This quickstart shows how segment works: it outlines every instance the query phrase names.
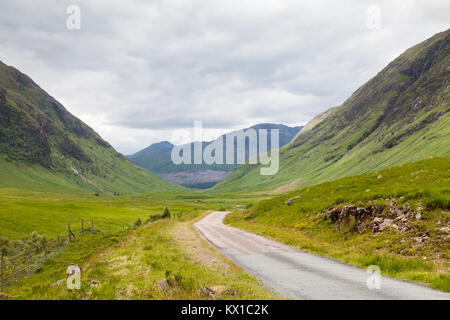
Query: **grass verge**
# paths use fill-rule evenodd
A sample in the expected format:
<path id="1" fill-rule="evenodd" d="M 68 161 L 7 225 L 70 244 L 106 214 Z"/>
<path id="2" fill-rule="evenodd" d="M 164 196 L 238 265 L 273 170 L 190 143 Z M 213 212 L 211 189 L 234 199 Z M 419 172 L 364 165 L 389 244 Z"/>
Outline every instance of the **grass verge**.
<path id="1" fill-rule="evenodd" d="M 70 244 L 66 251 L 53 260 L 49 260 L 37 273 L 8 288 L 7 293 L 15 299 L 53 299 L 57 300 L 72 299 L 225 299 L 273 299 L 280 298 L 263 287 L 261 283 L 218 253 L 214 252 L 191 228 L 192 223 L 206 212 L 197 210 L 187 213 L 176 219 L 163 219 L 137 229 L 128 234 L 120 233 L 103 236 L 99 235 L 86 236 L 85 239 Z M 77 263 L 82 269 L 82 283 L 81 290 L 68 290 L 64 282 L 58 285 L 50 286 L 65 277 L 66 268 L 71 263 Z"/>

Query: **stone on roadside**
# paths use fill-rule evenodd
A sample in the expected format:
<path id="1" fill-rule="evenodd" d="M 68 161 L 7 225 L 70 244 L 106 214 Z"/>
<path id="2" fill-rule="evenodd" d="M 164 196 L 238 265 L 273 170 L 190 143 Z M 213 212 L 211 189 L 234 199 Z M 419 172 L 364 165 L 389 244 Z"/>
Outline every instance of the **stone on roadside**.
<path id="1" fill-rule="evenodd" d="M 234 290 L 232 290 L 230 286 L 226 285 L 216 285 L 218 286 L 213 286 L 209 288 L 214 292 L 214 293 L 216 297 L 219 296 L 221 296 L 225 294 L 229 294 L 234 295 Z"/>
<path id="2" fill-rule="evenodd" d="M 12 299 L 12 296 L 9 295 L 5 293 L 0 293 L 0 300 L 8 300 Z"/>
<path id="3" fill-rule="evenodd" d="M 168 291 L 170 288 L 170 286 L 166 278 L 164 278 L 159 281 L 158 280 L 157 287 L 160 289 L 164 291 Z"/>
<path id="4" fill-rule="evenodd" d="M 100 286 L 98 285 L 100 284 L 99 281 L 93 280 L 91 282 L 91 286 L 94 287 Z"/>
<path id="5" fill-rule="evenodd" d="M 201 296 L 213 299 L 215 300 L 216 296 L 215 291 L 205 286 L 200 289 L 199 296 Z"/>
<path id="6" fill-rule="evenodd" d="M 287 205 L 290 206 L 294 200 L 300 198 L 299 196 L 294 196 L 296 197 L 291 198 L 288 200 L 286 202 Z"/>
<path id="7" fill-rule="evenodd" d="M 392 224 L 393 222 L 393 220 L 391 219 L 384 219 L 384 220 L 380 225 L 378 230 L 381 231 L 382 231 Z"/>

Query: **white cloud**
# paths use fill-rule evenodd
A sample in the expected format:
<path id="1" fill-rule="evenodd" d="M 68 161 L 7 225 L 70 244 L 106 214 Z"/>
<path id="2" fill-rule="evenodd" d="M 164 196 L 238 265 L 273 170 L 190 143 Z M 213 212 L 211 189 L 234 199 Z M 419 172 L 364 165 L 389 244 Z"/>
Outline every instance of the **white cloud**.
<path id="1" fill-rule="evenodd" d="M 449 27 L 447 14 L 450 8 L 448 1 L 363 1 L 351 0 L 343 2 L 330 1 L 254 0 L 129 1 L 125 4 L 119 0 L 73 1 L 41 0 L 38 5 L 25 0 L 2 0 L 0 10 L 0 60 L 15 67 L 32 77 L 37 83 L 65 105 L 67 109 L 91 126 L 121 152 L 132 153 L 154 142 L 169 139 L 174 129 L 192 127 L 194 120 L 203 120 L 204 127 L 237 129 L 261 122 L 274 122 L 294 125 L 303 124 L 319 112 L 341 103 L 356 89 L 407 48 Z M 81 7 L 81 30 L 66 30 L 66 8 L 70 3 Z M 366 8 L 375 3 L 381 10 L 381 29 L 369 30 L 366 26 Z"/>

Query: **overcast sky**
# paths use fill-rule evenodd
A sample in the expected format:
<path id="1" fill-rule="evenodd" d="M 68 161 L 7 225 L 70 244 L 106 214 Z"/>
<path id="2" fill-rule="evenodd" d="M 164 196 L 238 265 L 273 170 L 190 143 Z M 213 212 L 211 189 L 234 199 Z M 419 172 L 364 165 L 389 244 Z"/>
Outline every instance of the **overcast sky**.
<path id="1" fill-rule="evenodd" d="M 216 129 L 238 129 L 262 122 L 303 125 L 315 115 L 333 106 L 341 104 L 356 89 L 409 47 L 449 28 L 450 1 L 446 0 L 411 1 L 407 0 L 372 1 L 224 0 L 117 1 L 113 0 L 78 1 L 44 0 L 0 0 L 0 60 L 27 74 L 45 90 L 63 104 L 72 113 L 88 124 L 123 154 L 133 153 L 154 142 L 170 140 L 173 130 L 193 127 L 193 120 L 202 120 L 205 127 Z M 81 26 L 80 30 L 67 28 L 67 7 L 72 4 L 80 6 Z"/>

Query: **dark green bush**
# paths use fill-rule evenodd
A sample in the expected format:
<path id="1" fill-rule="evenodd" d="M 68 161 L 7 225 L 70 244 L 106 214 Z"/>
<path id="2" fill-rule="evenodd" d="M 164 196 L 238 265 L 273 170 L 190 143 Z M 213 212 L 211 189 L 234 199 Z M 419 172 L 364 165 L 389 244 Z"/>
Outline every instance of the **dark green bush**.
<path id="1" fill-rule="evenodd" d="M 163 219 L 168 218 L 172 217 L 171 216 L 171 214 L 167 206 L 164 209 L 164 210 L 161 216 Z"/>
<path id="2" fill-rule="evenodd" d="M 134 227 L 139 227 L 142 225 L 142 221 L 141 218 L 138 218 L 134 223 Z"/>

